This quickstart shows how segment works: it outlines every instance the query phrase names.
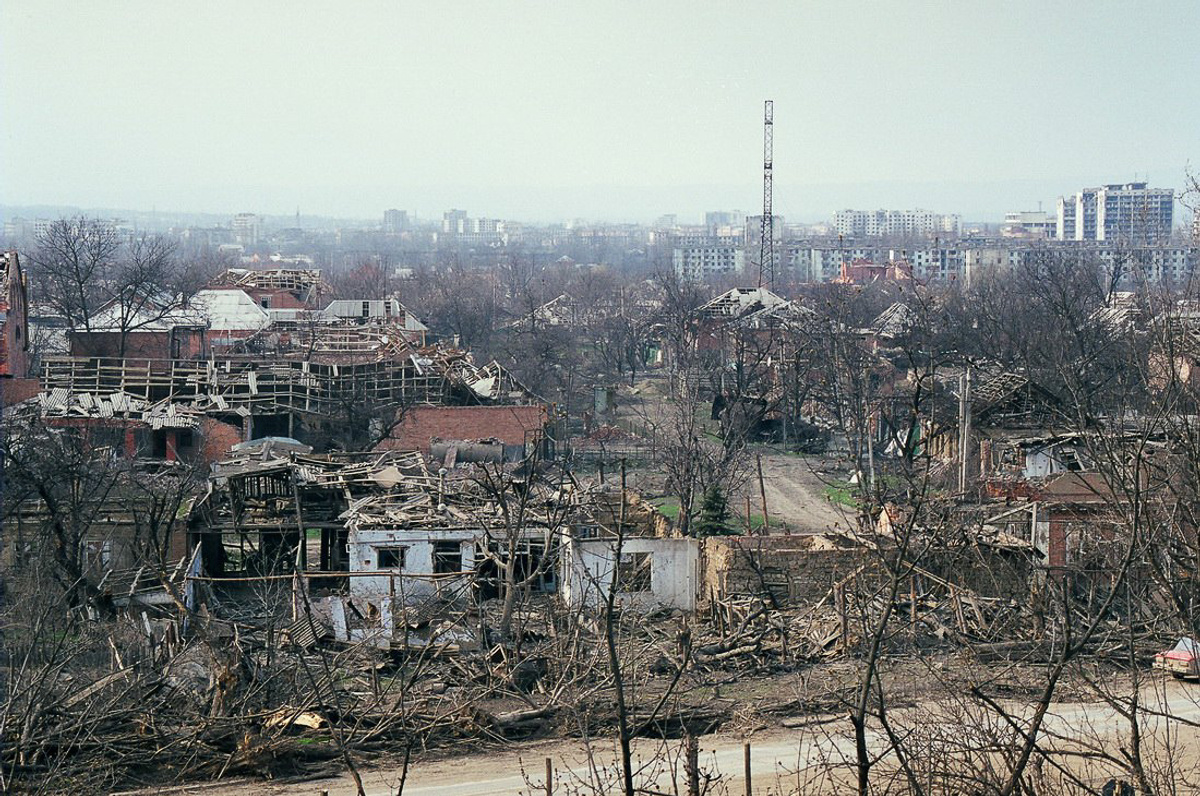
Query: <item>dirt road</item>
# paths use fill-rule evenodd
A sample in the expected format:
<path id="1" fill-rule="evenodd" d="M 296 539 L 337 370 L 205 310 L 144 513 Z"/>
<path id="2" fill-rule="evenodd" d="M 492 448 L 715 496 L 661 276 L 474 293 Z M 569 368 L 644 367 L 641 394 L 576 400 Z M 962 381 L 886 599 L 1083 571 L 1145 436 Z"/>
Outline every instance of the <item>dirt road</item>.
<path id="1" fill-rule="evenodd" d="M 552 741 L 527 744 L 508 750 L 419 763 L 412 768 L 403 793 L 407 796 L 535 796 L 542 793 L 545 757 L 555 760 L 555 793 L 593 792 L 569 787 L 572 782 L 588 781 L 592 770 L 579 742 Z M 804 763 L 847 759 L 854 754 L 847 723 L 840 717 L 830 717 L 830 722 L 797 729 L 773 728 L 752 735 L 752 771 L 755 794 L 802 792 L 818 793 L 823 790 L 799 785 L 793 772 Z M 1102 703 L 1065 703 L 1056 705 L 1046 718 L 1042 736 L 1061 739 L 1058 743 L 1072 743 L 1081 738 L 1121 745 L 1128 727 L 1114 709 Z M 1167 721 L 1157 717 L 1165 714 L 1186 722 L 1200 722 L 1200 685 L 1155 679 L 1142 690 L 1147 751 L 1163 749 L 1168 742 Z M 743 737 L 728 733 L 718 733 L 700 738 L 701 769 L 722 773 L 720 781 L 728 794 L 743 794 Z M 244 786 L 211 791 L 253 796 L 288 794 L 350 796 L 356 791 L 348 777 L 297 784 Z M 1195 761 L 1200 740 L 1176 720 L 1170 734 L 1170 755 Z M 398 770 L 364 771 L 364 779 L 369 796 L 392 796 L 398 784 Z M 613 765 L 612 747 L 597 747 L 593 761 L 601 767 Z M 641 760 L 654 758 L 656 742 L 642 740 L 636 748 Z M 670 792 L 674 773 L 662 770 L 656 778 L 659 787 Z M 1111 771 L 1078 771 L 1086 780 L 1111 777 Z M 872 748 L 883 748 L 883 737 L 874 734 L 870 739 Z"/>
<path id="2" fill-rule="evenodd" d="M 845 529 L 852 526 L 854 519 L 845 506 L 834 503 L 827 497 L 825 490 L 828 483 L 844 483 L 844 476 L 829 472 L 822 474 L 831 462 L 823 457 L 788 454 L 764 447 L 761 451 L 763 471 L 763 483 L 766 494 L 768 513 L 772 521 L 782 521 L 790 528 L 801 533 L 817 533 L 831 529 Z M 761 514 L 761 500 L 757 490 L 756 474 L 750 480 L 752 512 Z"/>

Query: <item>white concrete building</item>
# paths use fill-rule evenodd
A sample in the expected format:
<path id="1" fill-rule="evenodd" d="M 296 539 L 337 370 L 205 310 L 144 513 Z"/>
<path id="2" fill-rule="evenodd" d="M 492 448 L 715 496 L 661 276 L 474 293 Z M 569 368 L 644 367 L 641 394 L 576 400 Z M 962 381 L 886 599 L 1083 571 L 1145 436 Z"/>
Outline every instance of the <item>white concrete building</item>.
<path id="1" fill-rule="evenodd" d="M 695 282 L 705 282 L 715 278 L 738 275 L 744 271 L 746 261 L 744 247 L 740 244 L 719 243 L 716 239 L 687 245 L 675 245 L 672 254 L 674 272 L 678 278 Z"/>
<path id="2" fill-rule="evenodd" d="M 847 209 L 836 213 L 834 217 L 834 227 L 839 235 L 860 237 L 907 236 L 931 236 L 938 235 L 957 236 L 961 231 L 961 217 L 956 214 L 939 214 L 920 209 L 908 210 L 885 210 L 867 211 Z"/>
<path id="3" fill-rule="evenodd" d="M 398 234 L 408 229 L 409 226 L 408 215 L 406 211 L 397 209 L 387 209 L 383 215 L 383 229 L 386 234 Z"/>
<path id="4" fill-rule="evenodd" d="M 1039 240 L 1051 239 L 1057 237 L 1058 221 L 1058 214 L 1040 211 L 1016 211 L 1007 213 L 1001 231 L 1002 236 L 1008 238 Z"/>
<path id="5" fill-rule="evenodd" d="M 258 244 L 262 230 L 261 218 L 253 213 L 238 213 L 232 219 L 232 232 L 235 242 L 244 246 L 253 246 Z"/>
<path id="6" fill-rule="evenodd" d="M 1167 188 L 1149 188 L 1145 181 L 1121 184 L 1112 184 L 1080 191 L 1073 196 L 1058 198 L 1056 233 L 1057 240 L 1105 241 L 1144 245 L 1168 240 L 1172 231 L 1175 190 Z"/>
<path id="7" fill-rule="evenodd" d="M 621 606 L 643 610 L 662 606 L 693 612 L 699 600 L 701 588 L 699 540 L 692 537 L 628 537 L 622 540 L 620 558 L 617 564 L 616 540 L 611 538 L 569 539 L 564 542 L 561 552 L 560 593 L 569 606 L 594 606 L 607 599 L 613 585 L 614 567 L 616 563 L 617 601 Z"/>

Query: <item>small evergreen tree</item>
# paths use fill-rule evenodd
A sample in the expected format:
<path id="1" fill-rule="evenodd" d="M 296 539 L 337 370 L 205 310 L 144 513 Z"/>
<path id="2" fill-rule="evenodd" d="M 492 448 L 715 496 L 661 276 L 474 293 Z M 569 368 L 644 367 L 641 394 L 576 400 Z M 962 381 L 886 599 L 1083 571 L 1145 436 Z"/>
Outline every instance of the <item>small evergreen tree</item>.
<path id="1" fill-rule="evenodd" d="M 696 535 L 700 537 L 737 534 L 735 530 L 731 528 L 728 522 L 728 512 L 727 501 L 722 491 L 718 485 L 712 484 L 705 491 L 702 498 L 699 517 L 696 526 Z"/>

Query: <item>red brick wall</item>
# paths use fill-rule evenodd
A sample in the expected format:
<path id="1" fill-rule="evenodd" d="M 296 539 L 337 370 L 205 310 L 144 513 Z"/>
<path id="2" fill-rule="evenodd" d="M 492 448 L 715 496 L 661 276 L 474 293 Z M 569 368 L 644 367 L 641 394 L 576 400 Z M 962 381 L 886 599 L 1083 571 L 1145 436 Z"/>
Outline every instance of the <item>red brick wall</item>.
<path id="1" fill-rule="evenodd" d="M 124 357 L 129 358 L 172 359 L 172 335 L 179 341 L 179 358 L 192 359 L 207 355 L 207 335 L 205 330 L 181 327 L 169 332 L 130 331 L 126 336 Z M 80 331 L 70 333 L 71 356 L 84 357 L 121 357 L 121 334 L 117 332 L 89 332 Z"/>
<path id="2" fill-rule="evenodd" d="M 200 438 L 200 460 L 205 463 L 210 463 L 218 461 L 227 455 L 231 446 L 243 441 L 243 436 L 241 428 L 206 416 L 201 421 L 199 432 Z"/>
<path id="3" fill-rule="evenodd" d="M 79 357 L 119 357 L 121 345 L 120 334 L 116 332 L 89 332 L 77 331 L 70 334 L 71 355 Z M 134 332 L 127 335 L 125 356 L 135 358 L 169 359 L 170 355 L 170 343 L 169 334 L 165 332 Z"/>
<path id="4" fill-rule="evenodd" d="M 308 308 L 307 304 L 299 299 L 291 292 L 287 290 L 245 289 L 246 293 L 251 296 L 261 308 L 263 297 L 269 298 L 269 305 L 263 309 L 303 309 Z"/>
<path id="5" fill-rule="evenodd" d="M 495 438 L 507 445 L 520 445 L 526 441 L 526 433 L 543 428 L 547 420 L 546 409 L 542 406 L 471 406 L 467 407 L 417 407 L 409 409 L 401 424 L 377 447 L 381 449 L 429 451 L 431 440 L 435 438 L 446 440 L 463 441 Z"/>
<path id="6" fill-rule="evenodd" d="M 40 383 L 38 379 L 28 378 L 12 378 L 10 379 L 0 379 L 0 406 L 10 406 L 35 397 L 40 392 Z"/>
<path id="7" fill-rule="evenodd" d="M 1068 523 L 1061 519 L 1051 519 L 1049 523 L 1048 558 L 1048 566 L 1052 568 L 1063 568 L 1067 563 Z"/>

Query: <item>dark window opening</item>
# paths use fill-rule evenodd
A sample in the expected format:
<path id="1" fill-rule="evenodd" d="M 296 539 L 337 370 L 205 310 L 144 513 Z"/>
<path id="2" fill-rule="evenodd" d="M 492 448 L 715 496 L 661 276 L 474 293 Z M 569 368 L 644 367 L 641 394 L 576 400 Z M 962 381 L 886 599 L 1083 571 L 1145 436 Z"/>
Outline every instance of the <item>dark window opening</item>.
<path id="1" fill-rule="evenodd" d="M 647 592 L 651 591 L 652 553 L 648 552 L 637 552 L 633 553 L 622 553 L 618 568 L 618 576 L 619 590 L 626 593 Z"/>
<path id="2" fill-rule="evenodd" d="M 404 566 L 407 547 L 394 547 L 382 548 L 376 548 L 376 561 L 377 569 L 403 569 Z"/>
<path id="3" fill-rule="evenodd" d="M 554 569 L 546 555 L 545 541 L 532 539 L 520 539 L 515 550 L 510 553 L 507 545 L 494 541 L 488 545 L 491 554 L 477 547 L 474 568 L 478 576 L 476 583 L 478 598 L 484 600 L 501 596 L 503 587 L 502 563 L 511 555 L 513 559 L 514 576 L 518 583 L 523 583 L 537 573 L 526 587 L 535 592 L 550 593 L 557 589 Z"/>
<path id="4" fill-rule="evenodd" d="M 462 567 L 461 562 L 462 558 L 459 542 L 455 541 L 434 541 L 433 561 L 434 574 L 454 574 L 460 572 Z"/>

